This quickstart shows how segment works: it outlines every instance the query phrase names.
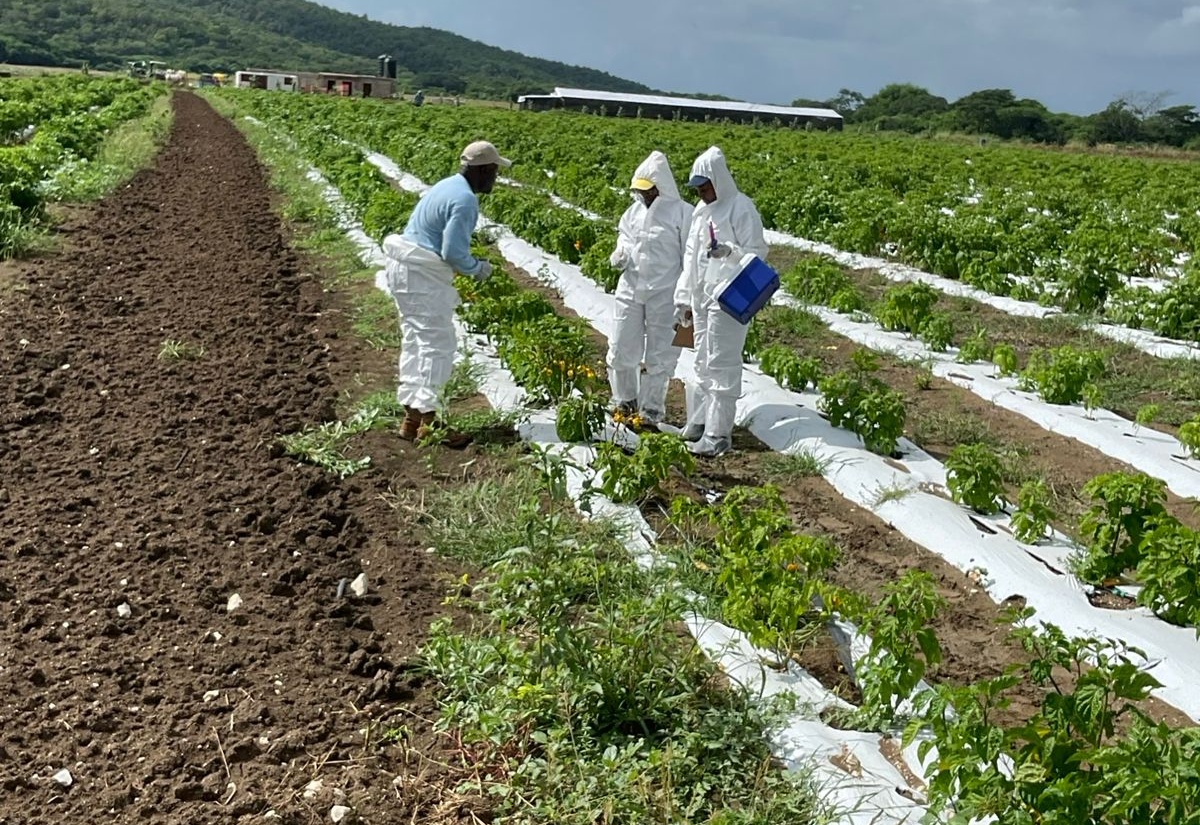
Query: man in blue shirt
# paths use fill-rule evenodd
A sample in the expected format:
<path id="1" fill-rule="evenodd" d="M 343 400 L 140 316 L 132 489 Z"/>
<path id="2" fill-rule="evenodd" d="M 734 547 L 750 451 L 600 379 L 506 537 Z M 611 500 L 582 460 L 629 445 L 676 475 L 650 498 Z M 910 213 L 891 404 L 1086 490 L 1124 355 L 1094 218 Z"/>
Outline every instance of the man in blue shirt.
<path id="1" fill-rule="evenodd" d="M 474 257 L 469 244 L 479 216 L 478 195 L 492 191 L 500 168 L 512 165 L 490 142 L 476 141 L 465 148 L 460 157 L 460 172 L 441 180 L 424 194 L 410 217 L 403 233 L 385 237 L 383 248 L 388 257 L 386 272 L 388 285 L 399 312 L 402 337 L 397 398 L 407 412 L 399 433 L 406 441 L 425 437 L 444 407 L 443 391 L 451 375 L 457 339 L 453 323 L 454 309 L 462 302 L 453 284 L 455 271 L 482 281 L 491 275 L 491 263 Z M 464 447 L 468 440 L 452 434 L 445 439 L 447 446 Z"/>

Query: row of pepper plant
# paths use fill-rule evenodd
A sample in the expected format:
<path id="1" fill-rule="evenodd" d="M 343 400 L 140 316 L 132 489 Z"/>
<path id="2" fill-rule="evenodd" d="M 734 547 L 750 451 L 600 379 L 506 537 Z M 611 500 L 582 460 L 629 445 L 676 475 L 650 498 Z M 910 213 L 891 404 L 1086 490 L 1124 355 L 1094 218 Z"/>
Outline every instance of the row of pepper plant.
<path id="1" fill-rule="evenodd" d="M 778 495 L 769 488 L 738 488 L 711 504 L 680 498 L 671 506 L 671 521 L 683 538 L 681 551 L 698 577 L 692 584 L 727 622 L 783 655 L 795 655 L 834 614 L 856 618 L 874 641 L 858 675 L 865 701 L 857 723 L 884 727 L 905 719 L 903 708 L 913 708 L 905 735 L 939 751 L 928 768 L 930 806 L 963 821 L 991 815 L 1000 823 L 1193 822 L 1200 811 L 1200 731 L 1175 729 L 1154 721 L 1138 708 L 1157 682 L 1136 664 L 1137 653 L 1108 640 L 1068 639 L 1052 627 L 1018 622 L 1017 636 L 1029 653 L 1028 661 L 997 677 L 965 686 L 939 684 L 913 697 L 922 677 L 935 675 L 941 651 L 927 624 L 941 606 L 928 577 L 915 573 L 892 585 L 876 605 L 827 582 L 821 574 L 836 563 L 838 551 L 827 539 L 796 532 Z M 595 392 L 595 373 L 586 362 L 587 345 L 582 327 L 556 317 L 549 302 L 500 273 L 481 284 L 459 279 L 466 303 L 461 312 L 467 327 L 493 337 L 502 358 L 533 399 L 561 405 Z M 644 459 L 635 473 L 629 471 L 637 456 L 601 449 L 617 479 L 608 491 L 617 499 L 645 503 L 664 494 L 667 475 L 687 465 Z M 338 156 L 347 168 L 328 176 L 362 185 L 350 198 L 359 214 L 393 197 L 360 156 L 347 155 L 343 148 Z M 995 718 L 1015 686 L 1027 680 L 1046 687 L 1045 701 L 1022 724 L 1000 723 Z M 574 432 L 582 441 L 597 435 L 600 417 L 579 424 Z M 796 369 L 795 381 L 812 382 L 811 364 Z M 380 226 L 395 225 L 398 213 L 382 220 Z M 540 349 L 526 332 L 549 343 Z"/>
<path id="2" fill-rule="evenodd" d="M 1147 159 L 1060 153 L 1001 145 L 982 147 L 898 137 L 811 133 L 776 128 L 598 118 L 569 113 L 532 114 L 471 107 L 402 107 L 383 102 L 324 100 L 313 102 L 265 95 L 254 102 L 258 109 L 290 119 L 337 122 L 340 134 L 392 156 L 413 173 L 429 179 L 446 171 L 439 158 L 452 157 L 464 135 L 486 136 L 518 160 L 510 174 L 521 182 L 544 188 L 613 220 L 627 203 L 622 191 L 633 169 L 652 147 L 666 151 L 682 181 L 693 158 L 711 143 L 723 146 L 740 187 L 754 198 L 768 226 L 855 252 L 884 255 L 1000 294 L 1061 305 L 1070 310 L 1098 312 L 1109 306 L 1113 319 L 1194 340 L 1197 333 L 1194 291 L 1182 282 L 1163 293 L 1128 286 L 1128 277 L 1170 277 L 1178 262 L 1193 254 L 1200 231 L 1200 174 L 1192 165 Z M 1195 280 L 1196 265 L 1188 262 L 1183 278 Z"/>
<path id="3" fill-rule="evenodd" d="M 66 76 L 51 78 L 0 80 L 0 258 L 14 254 L 16 233 L 19 229 L 42 219 L 45 203 L 54 197 L 53 174 L 65 167 L 91 159 L 113 128 L 146 112 L 163 90 L 131 80 Z"/>

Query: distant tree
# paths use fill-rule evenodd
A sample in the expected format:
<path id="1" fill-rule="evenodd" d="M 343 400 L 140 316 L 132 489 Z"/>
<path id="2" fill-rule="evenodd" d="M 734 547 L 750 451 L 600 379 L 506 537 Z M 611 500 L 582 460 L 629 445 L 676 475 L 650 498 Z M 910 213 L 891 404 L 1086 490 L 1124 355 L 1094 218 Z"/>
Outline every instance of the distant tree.
<path id="1" fill-rule="evenodd" d="M 669 93 L 670 96 L 675 96 L 701 100 L 722 101 L 732 101 L 736 99 L 724 95 L 699 92 L 693 92 L 689 93 Z"/>
<path id="2" fill-rule="evenodd" d="M 819 100 L 803 98 L 797 98 L 791 102 L 790 106 L 801 108 L 829 108 L 828 102 Z"/>
<path id="3" fill-rule="evenodd" d="M 379 53 L 395 55 L 400 76 L 435 75 L 446 92 L 491 97 L 505 95 L 515 86 L 525 90 L 560 85 L 633 92 L 651 92 L 650 87 L 592 69 L 532 57 L 487 45 L 435 28 L 397 26 L 369 20 L 365 15 L 346 13 L 302 0 L 15 0 L 0 0 L 0 33 L 8 61 L 50 65 L 76 65 L 85 59 L 94 67 L 123 67 L 128 59 L 162 59 L 182 68 L 216 68 L 234 65 L 293 70 L 374 72 Z"/>
<path id="4" fill-rule="evenodd" d="M 1154 143 L 1181 147 L 1200 137 L 1200 114 L 1193 105 L 1179 105 L 1160 109 L 1142 122 L 1142 135 L 1145 140 Z"/>
<path id="5" fill-rule="evenodd" d="M 1118 98 L 1131 113 L 1141 120 L 1145 120 L 1154 116 L 1162 109 L 1164 104 L 1174 93 L 1170 91 L 1164 90 L 1155 92 L 1141 91 L 1133 91 L 1125 93 Z"/>
<path id="6" fill-rule="evenodd" d="M 463 94 L 467 88 L 467 82 L 462 78 L 456 75 L 448 73 L 423 73 L 416 76 L 416 86 L 428 89 L 440 89 L 452 94 Z"/>
<path id="7" fill-rule="evenodd" d="M 1003 133 L 1001 111 L 1014 106 L 1017 102 L 1014 94 L 1009 89 L 988 89 L 971 93 L 954 102 L 950 110 L 950 123 L 957 129 L 971 133 L 991 134 L 1006 137 Z"/>
<path id="8" fill-rule="evenodd" d="M 867 99 L 856 112 L 856 121 L 865 122 L 887 117 L 898 117 L 925 118 L 948 111 L 949 105 L 946 99 L 932 94 L 924 88 L 911 84 L 892 84 L 882 88 L 877 94 Z"/>
<path id="9" fill-rule="evenodd" d="M 1125 143 L 1137 141 L 1141 135 L 1141 120 L 1124 99 L 1119 99 L 1114 101 L 1101 112 L 1092 115 L 1089 119 L 1088 143 Z"/>
<path id="10" fill-rule="evenodd" d="M 840 88 L 837 95 L 828 101 L 829 105 L 845 117 L 853 114 L 864 105 L 866 98 L 862 93 L 845 88 Z"/>
<path id="11" fill-rule="evenodd" d="M 1011 106 L 1001 109 L 998 113 L 998 135 L 1002 137 L 1031 140 L 1039 142 L 1063 144 L 1067 139 L 1067 133 L 1056 121 L 1055 117 L 1041 102 L 1031 99 L 1019 99 Z"/>

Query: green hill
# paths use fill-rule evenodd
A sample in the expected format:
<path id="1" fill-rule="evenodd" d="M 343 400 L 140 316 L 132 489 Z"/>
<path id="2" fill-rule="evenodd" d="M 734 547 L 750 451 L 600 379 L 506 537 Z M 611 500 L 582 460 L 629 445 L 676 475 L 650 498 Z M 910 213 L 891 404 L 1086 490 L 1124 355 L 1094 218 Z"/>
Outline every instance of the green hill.
<path id="1" fill-rule="evenodd" d="M 123 69 L 127 60 L 156 59 L 194 71 L 229 71 L 247 67 L 377 73 L 379 54 L 395 56 L 401 86 L 496 97 L 542 92 L 557 84 L 629 92 L 650 92 L 649 87 L 595 70 L 532 57 L 494 47 L 441 30 L 386 24 L 300 0 L 0 0 L 0 62 L 56 66 L 88 63 L 94 68 Z"/>

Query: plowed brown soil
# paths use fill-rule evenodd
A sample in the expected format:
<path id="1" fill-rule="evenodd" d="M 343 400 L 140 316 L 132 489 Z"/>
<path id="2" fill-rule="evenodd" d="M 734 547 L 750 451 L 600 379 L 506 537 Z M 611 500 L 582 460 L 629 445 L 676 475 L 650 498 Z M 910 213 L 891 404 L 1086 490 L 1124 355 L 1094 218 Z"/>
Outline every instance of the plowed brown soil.
<path id="1" fill-rule="evenodd" d="M 177 94 L 175 127 L 159 160 L 85 217 L 76 214 L 63 230 L 66 252 L 53 258 L 7 267 L 0 295 L 0 823 L 211 823 L 250 822 L 327 822 L 338 790 L 366 823 L 426 821 L 436 805 L 399 747 L 381 746 L 383 732 L 403 726 L 417 739 L 427 733 L 433 703 L 411 660 L 453 577 L 379 495 L 390 489 L 428 487 L 431 468 L 384 441 L 382 467 L 344 481 L 280 455 L 275 436 L 332 418 L 339 377 L 357 368 L 339 359 L 343 347 L 320 284 L 289 249 L 260 165 L 240 134 L 197 96 Z M 160 360 L 166 338 L 204 347 L 195 360 Z M 372 588 L 367 598 L 337 597 L 339 582 L 366 571 Z M 51 778 L 64 767 L 73 777 L 69 788 Z M 310 800 L 302 792 L 312 779 L 324 785 Z M 226 610 L 234 593 L 243 604 Z"/>

